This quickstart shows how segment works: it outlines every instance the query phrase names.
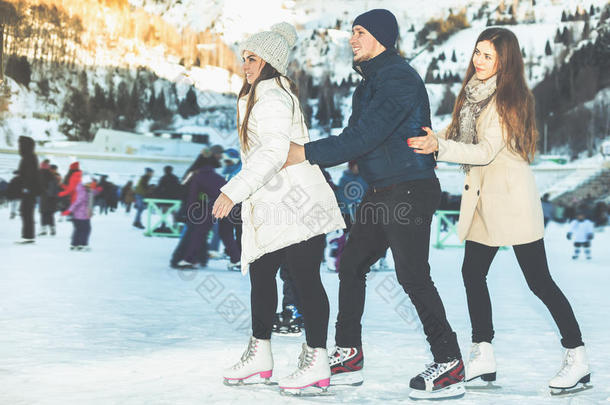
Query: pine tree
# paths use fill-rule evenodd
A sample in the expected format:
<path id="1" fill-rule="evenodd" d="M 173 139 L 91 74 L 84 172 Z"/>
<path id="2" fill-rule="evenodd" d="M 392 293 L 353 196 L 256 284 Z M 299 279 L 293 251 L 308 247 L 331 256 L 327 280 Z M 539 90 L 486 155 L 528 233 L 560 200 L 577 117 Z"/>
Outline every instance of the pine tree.
<path id="1" fill-rule="evenodd" d="M 567 21 L 567 17 L 565 11 L 566 10 L 562 11 L 561 20 L 561 22 L 565 22 Z"/>
<path id="2" fill-rule="evenodd" d="M 192 86 L 188 91 L 184 100 L 179 105 L 178 111 L 183 118 L 187 118 L 198 114 L 200 111 L 197 101 L 197 96 Z"/>
<path id="3" fill-rule="evenodd" d="M 154 114 L 153 112 L 155 107 L 156 101 L 155 93 L 154 92 L 154 88 L 151 92 L 147 106 L 147 110 L 145 115 L 149 118 L 153 118 L 154 120 Z"/>
<path id="4" fill-rule="evenodd" d="M 547 40 L 545 47 L 545 55 L 549 56 L 552 55 L 552 51 L 551 49 L 550 42 Z"/>
<path id="5" fill-rule="evenodd" d="M 318 108 L 315 117 L 317 119 L 320 126 L 325 126 L 329 125 L 331 119 L 334 111 L 334 102 L 332 93 L 332 86 L 329 77 L 326 77 L 323 83 L 319 90 L 318 95 Z"/>
<path id="6" fill-rule="evenodd" d="M 116 109 L 119 115 L 124 115 L 127 111 L 129 106 L 130 96 L 127 84 L 122 80 L 120 84 L 119 82 L 117 97 L 116 102 Z"/>
<path id="7" fill-rule="evenodd" d="M 439 115 L 451 114 L 453 110 L 456 99 L 456 97 L 451 90 L 451 84 L 447 84 L 445 87 L 445 91 L 443 97 L 436 114 Z"/>
<path id="8" fill-rule="evenodd" d="M 88 81 L 88 77 L 87 73 L 85 69 L 84 69 L 80 72 L 79 77 L 79 86 L 80 90 L 85 97 L 89 97 Z"/>
<path id="9" fill-rule="evenodd" d="M 572 42 L 572 35 L 571 30 L 570 30 L 566 27 L 564 27 L 562 34 L 562 41 L 564 45 L 569 46 Z"/>
<path id="10" fill-rule="evenodd" d="M 561 31 L 557 28 L 554 40 L 554 43 L 561 43 L 562 41 Z"/>
<path id="11" fill-rule="evenodd" d="M 451 61 L 453 62 L 457 62 L 457 59 L 456 54 L 454 49 L 452 52 Z"/>
<path id="12" fill-rule="evenodd" d="M 89 114 L 88 101 L 87 97 L 77 88 L 72 88 L 70 96 L 66 100 L 62 110 L 62 114 L 65 120 L 59 127 L 60 131 L 64 133 L 70 140 L 83 140 L 88 141 L 92 137 L 90 136 L 91 120 Z"/>
<path id="13" fill-rule="evenodd" d="M 99 121 L 102 117 L 107 105 L 106 98 L 103 90 L 100 85 L 96 83 L 94 87 L 94 95 L 90 102 L 90 106 L 94 122 L 95 121 Z"/>
<path id="14" fill-rule="evenodd" d="M 588 19 L 585 23 L 583 28 L 582 39 L 588 39 L 590 34 L 590 27 Z"/>

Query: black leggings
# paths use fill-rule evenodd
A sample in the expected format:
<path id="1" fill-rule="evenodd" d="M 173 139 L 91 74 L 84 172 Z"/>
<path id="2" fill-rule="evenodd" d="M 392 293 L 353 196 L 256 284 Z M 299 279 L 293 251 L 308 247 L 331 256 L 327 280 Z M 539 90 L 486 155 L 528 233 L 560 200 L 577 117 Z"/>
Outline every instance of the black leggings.
<path id="1" fill-rule="evenodd" d="M 516 257 L 530 289 L 547 307 L 559 329 L 561 336 L 561 344 L 566 348 L 573 348 L 583 345 L 580 329 L 570 305 L 567 299 L 553 280 L 549 272 L 543 239 L 529 243 L 513 246 Z M 486 342 L 490 343 L 494 336 L 491 305 L 486 279 L 489 269 L 498 248 L 471 241 L 466 241 L 465 254 L 462 270 L 463 279 L 466 290 L 468 306 L 472 328 L 472 339 L 474 343 Z"/>
<path id="2" fill-rule="evenodd" d="M 252 324 L 253 336 L 259 339 L 271 339 L 272 325 L 278 301 L 276 279 L 277 272 L 281 265 L 285 263 L 296 288 L 300 301 L 301 306 L 300 310 L 304 318 L 307 346 L 314 348 L 326 348 L 326 344 L 329 315 L 329 302 L 320 277 L 320 267 L 325 241 L 325 235 L 319 235 L 300 243 L 266 254 L 255 261 L 250 266 Z"/>

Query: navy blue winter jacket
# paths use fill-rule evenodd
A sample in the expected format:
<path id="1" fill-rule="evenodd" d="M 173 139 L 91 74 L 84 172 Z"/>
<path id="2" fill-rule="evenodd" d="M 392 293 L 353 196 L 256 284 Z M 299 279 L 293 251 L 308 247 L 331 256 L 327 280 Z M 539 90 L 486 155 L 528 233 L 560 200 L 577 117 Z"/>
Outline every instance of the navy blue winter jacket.
<path id="1" fill-rule="evenodd" d="M 423 81 L 416 71 L 401 57 L 394 50 L 387 50 L 372 59 L 355 65 L 355 69 L 364 77 L 353 94 L 352 111 L 348 125 L 339 136 L 332 136 L 305 144 L 305 157 L 310 163 L 325 166 L 333 166 L 351 160 L 356 160 L 362 176 L 366 182 L 375 187 L 382 187 L 410 180 L 436 177 L 434 172 L 435 162 L 433 156 L 416 154 L 406 143 L 408 138 L 422 135 L 421 127 L 431 126 L 429 101 Z"/>

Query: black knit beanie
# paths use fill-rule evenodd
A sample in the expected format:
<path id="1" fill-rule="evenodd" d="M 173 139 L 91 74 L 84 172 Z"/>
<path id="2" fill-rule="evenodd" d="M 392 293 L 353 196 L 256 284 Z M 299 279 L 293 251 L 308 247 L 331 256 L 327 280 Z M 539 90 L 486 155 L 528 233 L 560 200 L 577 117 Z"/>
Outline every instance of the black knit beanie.
<path id="1" fill-rule="evenodd" d="M 389 10 L 383 9 L 373 9 L 358 16 L 354 21 L 352 27 L 359 25 L 363 27 L 368 31 L 387 49 L 394 48 L 398 34 L 398 26 L 396 18 Z"/>

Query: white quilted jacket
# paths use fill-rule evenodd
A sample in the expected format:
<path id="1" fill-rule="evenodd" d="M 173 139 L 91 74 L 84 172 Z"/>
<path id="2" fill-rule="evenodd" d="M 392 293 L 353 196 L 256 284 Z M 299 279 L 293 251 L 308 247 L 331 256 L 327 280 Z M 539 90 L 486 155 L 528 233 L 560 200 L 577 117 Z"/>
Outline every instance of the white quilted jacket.
<path id="1" fill-rule="evenodd" d="M 246 273 L 251 263 L 263 255 L 321 234 L 325 234 L 345 227 L 335 196 L 319 167 L 307 162 L 281 169 L 287 158 L 290 142 L 303 144 L 309 141 L 309 135 L 296 97 L 280 88 L 275 79 L 260 81 L 256 89 L 256 101 L 249 117 L 248 130 L 250 148 L 247 152 L 241 151 L 242 170 L 221 189 L 234 203 L 242 203 L 243 232 L 242 237 L 242 273 Z M 241 120 L 245 116 L 247 96 L 237 101 Z M 289 83 L 282 78 L 283 87 L 289 91 Z"/>

